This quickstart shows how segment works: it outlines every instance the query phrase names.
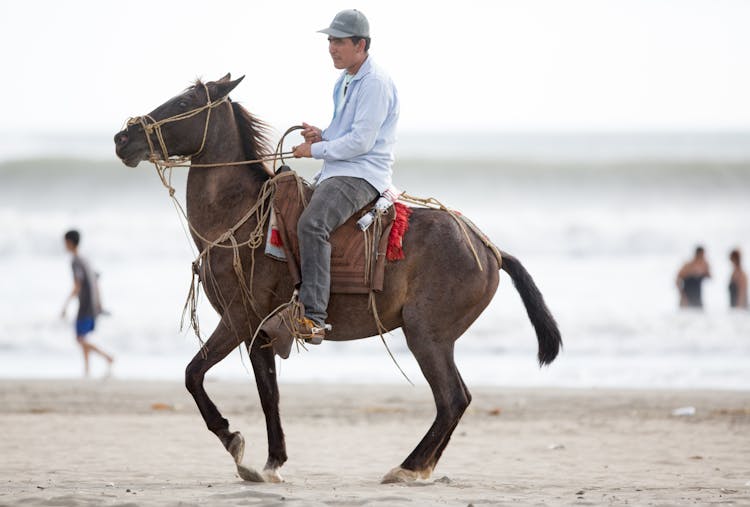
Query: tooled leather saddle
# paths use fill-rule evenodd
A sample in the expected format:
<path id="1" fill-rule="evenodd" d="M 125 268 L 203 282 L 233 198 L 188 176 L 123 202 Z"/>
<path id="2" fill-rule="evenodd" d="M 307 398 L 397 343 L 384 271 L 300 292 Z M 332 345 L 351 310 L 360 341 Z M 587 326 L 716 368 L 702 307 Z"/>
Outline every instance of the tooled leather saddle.
<path id="1" fill-rule="evenodd" d="M 395 216 L 395 208 L 391 207 L 386 214 L 380 215 L 380 224 L 374 223 L 365 234 L 355 223 L 372 208 L 374 201 L 358 212 L 331 234 L 331 293 L 348 294 L 367 294 L 371 291 L 382 291 L 389 236 Z M 273 209 L 276 215 L 277 227 L 292 277 L 296 286 L 301 282 L 300 269 L 299 241 L 297 234 L 297 224 L 300 216 L 311 196 L 313 191 L 311 186 L 290 169 L 284 168 L 272 179 L 275 186 L 273 198 Z"/>

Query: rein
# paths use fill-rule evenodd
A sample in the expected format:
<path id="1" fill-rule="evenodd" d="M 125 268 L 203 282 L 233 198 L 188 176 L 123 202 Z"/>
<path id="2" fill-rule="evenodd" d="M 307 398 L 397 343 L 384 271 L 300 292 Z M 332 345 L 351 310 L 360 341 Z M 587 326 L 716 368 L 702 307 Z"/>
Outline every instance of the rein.
<path id="1" fill-rule="evenodd" d="M 263 244 L 264 228 L 271 213 L 270 198 L 274 190 L 272 179 L 275 173 L 277 161 L 284 163 L 284 156 L 294 152 L 283 152 L 283 143 L 287 135 L 294 131 L 303 129 L 302 125 L 288 128 L 280 139 L 273 154 L 262 155 L 256 159 L 240 161 L 198 164 L 190 162 L 191 158 L 199 154 L 204 150 L 213 109 L 230 102 L 228 95 L 212 101 L 207 85 L 203 84 L 207 99 L 206 105 L 157 121 L 149 115 L 130 118 L 127 122 L 127 126 L 140 125 L 144 131 L 149 148 L 148 161 L 153 164 L 162 183 L 167 190 L 181 221 L 205 246 L 193 262 L 193 274 L 188 296 L 183 309 L 182 328 L 188 315 L 190 323 L 203 348 L 204 344 L 202 339 L 197 314 L 197 303 L 200 280 L 200 268 L 202 261 L 208 261 L 212 248 L 232 249 L 233 253 L 233 267 L 241 286 L 241 298 L 246 310 L 251 310 L 259 317 L 252 291 L 252 282 L 254 270 L 254 256 L 251 257 L 250 285 L 244 282 L 245 276 L 238 248 L 245 247 L 255 250 Z M 261 163 L 265 172 L 271 177 L 262 186 L 255 204 L 231 227 L 217 238 L 213 240 L 206 238 L 193 226 L 183 206 L 175 195 L 176 191 L 172 184 L 172 168 L 177 167 L 203 168 L 246 165 Z M 200 148 L 194 154 L 183 156 L 170 156 L 168 148 L 161 129 L 163 125 L 188 119 L 193 117 L 207 110 Z M 256 224 L 246 240 L 238 242 L 234 234 L 253 217 L 256 217 Z M 207 262 L 206 281 L 210 282 L 225 305 L 230 302 L 225 301 L 210 268 L 210 262 Z M 273 161 L 273 170 L 269 170 L 264 164 L 269 161 Z M 160 155 L 152 138 L 152 133 L 157 139 Z M 192 245 L 189 236 L 187 241 Z"/>
<path id="2" fill-rule="evenodd" d="M 262 229 L 263 222 L 268 213 L 265 209 L 265 199 L 268 195 L 267 185 L 263 185 L 257 203 L 233 226 L 218 238 L 212 241 L 202 236 L 192 225 L 183 206 L 175 196 L 176 191 L 171 182 L 172 178 L 171 169 L 175 167 L 198 167 L 205 168 L 227 166 L 234 166 L 261 163 L 265 171 L 270 177 L 274 177 L 277 160 L 284 164 L 284 156 L 294 152 L 283 152 L 283 143 L 287 135 L 304 127 L 298 125 L 288 128 L 280 139 L 273 154 L 267 154 L 252 160 L 198 164 L 190 162 L 191 158 L 201 153 L 205 147 L 212 110 L 225 103 L 230 103 L 228 95 L 212 101 L 207 85 L 202 83 L 208 100 L 205 105 L 158 121 L 149 115 L 140 116 L 128 119 L 127 126 L 140 125 L 144 131 L 150 153 L 148 159 L 155 167 L 162 183 L 168 191 L 176 208 L 192 232 L 207 245 L 197 258 L 196 262 L 206 255 L 208 250 L 213 247 L 230 248 L 249 245 L 255 249 L 262 241 L 262 230 L 259 238 L 256 230 L 245 242 L 238 244 L 233 240 L 231 245 L 224 245 L 251 216 L 262 209 L 258 227 Z M 165 124 L 186 120 L 203 112 L 207 111 L 200 148 L 194 154 L 182 156 L 170 156 L 161 128 Z M 158 154 L 151 136 L 154 133 L 162 153 Z M 263 163 L 273 161 L 273 171 L 269 171 Z"/>
<path id="3" fill-rule="evenodd" d="M 284 155 L 292 155 L 292 151 L 283 152 L 283 142 L 287 135 L 294 131 L 303 129 L 303 126 L 292 126 L 282 136 L 273 154 L 262 155 L 256 159 L 232 162 L 224 162 L 204 164 L 190 163 L 191 158 L 200 154 L 205 147 L 212 110 L 222 104 L 230 102 L 228 94 L 212 102 L 207 85 L 202 83 L 206 94 L 207 100 L 206 104 L 197 108 L 157 121 L 148 114 L 128 119 L 126 126 L 139 125 L 144 131 L 150 152 L 148 161 L 154 164 L 164 184 L 165 180 L 162 173 L 168 168 L 179 167 L 203 167 L 203 168 L 252 164 L 273 161 L 274 171 L 270 171 L 264 166 L 264 171 L 273 178 L 277 159 L 284 163 Z M 194 154 L 182 156 L 170 156 L 161 128 L 163 125 L 191 118 L 203 112 L 207 111 L 200 148 Z M 161 152 L 161 156 L 157 151 L 151 137 L 152 133 L 156 136 Z"/>

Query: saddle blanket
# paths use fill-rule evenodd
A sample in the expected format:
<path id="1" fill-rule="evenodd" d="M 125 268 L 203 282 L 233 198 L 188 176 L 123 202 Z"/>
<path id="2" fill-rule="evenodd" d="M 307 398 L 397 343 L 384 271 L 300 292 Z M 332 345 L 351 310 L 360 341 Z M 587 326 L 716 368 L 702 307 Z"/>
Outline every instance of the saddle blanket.
<path id="1" fill-rule="evenodd" d="M 400 203 L 395 203 L 386 214 L 380 215 L 380 220 L 366 231 L 361 231 L 355 223 L 373 207 L 371 202 L 331 234 L 331 293 L 363 294 L 382 290 L 386 260 L 393 261 L 404 258 L 403 238 L 408 228 L 408 220 L 412 209 Z M 312 193 L 312 188 L 292 170 L 285 170 L 273 178 L 274 190 L 272 212 L 266 239 L 265 253 L 276 260 L 286 260 L 295 283 L 300 283 L 299 245 L 297 235 L 297 222 Z"/>

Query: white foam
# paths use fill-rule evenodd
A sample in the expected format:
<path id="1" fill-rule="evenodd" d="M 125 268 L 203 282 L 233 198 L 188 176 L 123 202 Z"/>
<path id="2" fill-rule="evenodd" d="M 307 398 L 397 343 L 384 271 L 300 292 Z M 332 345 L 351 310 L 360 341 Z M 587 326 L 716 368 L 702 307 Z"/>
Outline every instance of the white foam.
<path id="1" fill-rule="evenodd" d="M 678 170 L 659 175 L 654 183 L 634 184 L 624 171 L 613 178 L 586 172 L 574 174 L 474 171 L 430 173 L 429 164 L 416 164 L 397 173 L 397 183 L 411 194 L 437 197 L 468 215 L 503 249 L 515 254 L 533 275 L 559 323 L 566 348 L 553 366 L 540 370 L 536 365 L 536 340 L 518 296 L 505 274 L 493 303 L 457 344 L 457 361 L 468 384 L 642 387 L 679 387 L 750 388 L 747 365 L 750 360 L 750 313 L 728 311 L 728 251 L 737 245 L 750 254 L 750 201 L 747 168 L 733 179 L 722 173 L 697 171 L 686 184 Z M 126 169 L 115 163 L 75 170 L 69 161 L 30 164 L 41 172 L 39 177 L 22 168 L 4 175 L 0 193 L 0 356 L 0 376 L 78 376 L 82 366 L 70 323 L 58 320 L 60 308 L 71 287 L 70 261 L 62 249 L 62 233 L 73 225 L 83 231 L 82 251 L 101 274 L 103 301 L 113 316 L 101 319 L 92 339 L 117 355 L 116 376 L 178 379 L 198 346 L 194 337 L 177 329 L 189 281 L 192 251 L 163 190 L 149 168 Z M 368 382 L 403 382 L 377 339 L 316 347 L 279 365 L 281 381 Z M 678 312 L 674 276 L 697 242 L 705 244 L 715 277 L 704 285 L 705 312 Z M 406 374 L 419 383 L 422 375 L 397 331 L 389 342 Z M 237 352 L 218 367 L 213 375 L 236 377 L 249 376 Z M 200 313 L 203 330 L 209 332 L 218 320 L 206 303 Z"/>

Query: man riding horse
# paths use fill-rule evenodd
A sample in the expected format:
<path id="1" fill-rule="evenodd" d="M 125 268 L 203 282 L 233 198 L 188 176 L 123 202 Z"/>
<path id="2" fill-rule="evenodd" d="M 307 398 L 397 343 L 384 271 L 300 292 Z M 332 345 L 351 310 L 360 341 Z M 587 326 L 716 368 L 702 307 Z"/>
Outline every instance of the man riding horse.
<path id="1" fill-rule="evenodd" d="M 329 241 L 330 233 L 390 187 L 396 126 L 399 114 L 399 102 L 396 88 L 388 75 L 375 65 L 369 55 L 370 37 L 368 19 L 358 10 L 343 10 L 335 16 L 329 27 L 319 31 L 328 35 L 329 51 L 335 68 L 344 70 L 334 86 L 334 113 L 330 125 L 324 130 L 304 123 L 303 136 L 306 142 L 295 147 L 293 153 L 295 157 L 310 157 L 323 160 L 323 166 L 314 179 L 314 192 L 298 223 L 298 231 L 301 266 L 300 308 L 289 307 L 271 318 L 261 329 L 273 339 L 289 340 L 289 334 L 319 345 L 325 337 L 327 310 L 330 292 L 331 247 Z M 291 330 L 285 323 L 291 323 Z"/>
<path id="2" fill-rule="evenodd" d="M 429 478 L 472 398 L 455 363 L 454 344 L 488 306 L 498 287 L 501 270 L 509 275 L 521 298 L 538 340 L 538 364 L 551 364 L 562 346 L 560 331 L 534 280 L 518 259 L 500 250 L 466 218 L 441 207 L 414 207 L 409 218 L 409 233 L 403 244 L 405 259 L 385 264 L 381 292 L 371 292 L 368 298 L 360 294 L 334 293 L 329 301 L 330 232 L 389 186 L 398 101 L 392 82 L 372 64 L 367 52 L 369 30 L 365 17 L 355 11 L 343 11 L 324 32 L 330 36 L 329 48 L 335 67 L 345 69 L 334 90 L 337 108 L 327 130 L 305 127 L 305 143 L 295 148 L 295 155 L 324 159 L 311 201 L 299 225 L 302 249 L 302 304 L 285 313 L 302 321 L 293 323 L 312 340 L 350 341 L 376 336 L 380 328 L 403 331 L 404 338 L 432 391 L 436 409 L 434 421 L 412 452 L 381 479 L 385 483 Z M 278 158 L 271 151 L 264 125 L 240 104 L 229 99 L 229 95 L 241 81 L 228 75 L 214 82 L 198 82 L 150 112 L 132 119 L 114 138 L 117 156 L 131 168 L 146 160 L 153 162 L 171 197 L 177 201 L 166 170 L 189 163 L 184 211 L 191 235 L 200 254 L 192 266 L 200 284 L 191 288 L 189 306 L 201 288 L 222 319 L 185 369 L 185 382 L 208 429 L 215 434 L 233 459 L 238 475 L 248 481 L 281 481 L 280 469 L 288 458 L 279 409 L 280 398 L 273 350 L 265 339 L 255 340 L 255 333 L 272 310 L 288 305 L 297 279 L 284 264 L 258 251 L 269 231 L 270 209 L 269 197 L 283 175 L 273 175 L 263 162 Z M 245 440 L 239 430 L 234 432 L 204 388 L 205 374 L 244 342 L 251 362 L 268 433 L 268 457 L 261 473 L 244 462 Z M 326 333 L 323 328 L 328 313 L 337 327 Z M 275 332 L 270 319 L 262 326 L 270 337 Z M 378 323 L 370 312 L 375 304 L 378 309 Z"/>

